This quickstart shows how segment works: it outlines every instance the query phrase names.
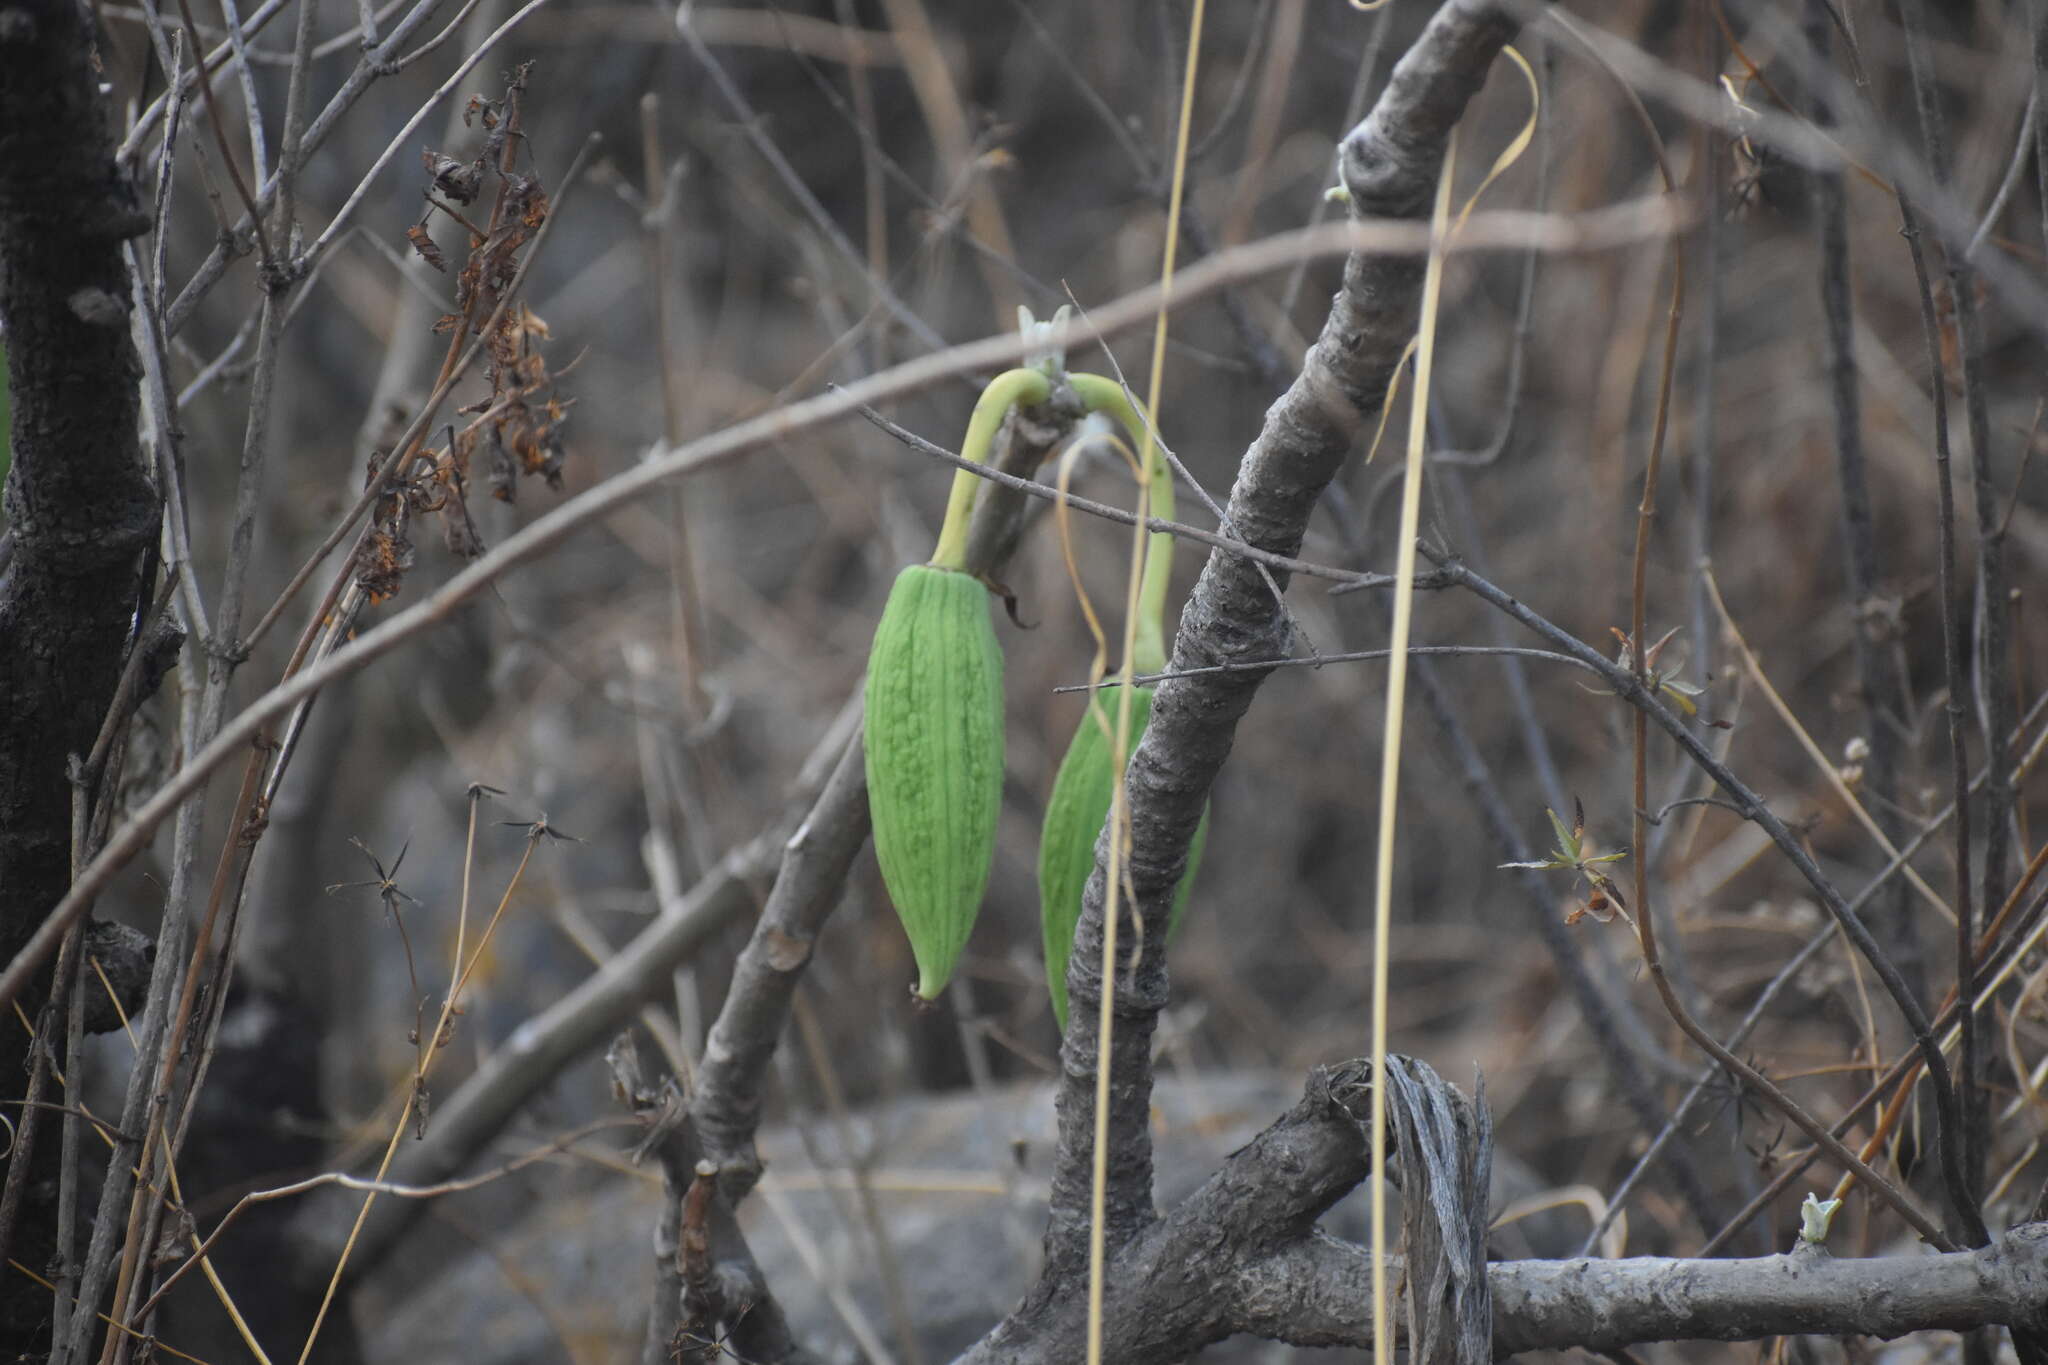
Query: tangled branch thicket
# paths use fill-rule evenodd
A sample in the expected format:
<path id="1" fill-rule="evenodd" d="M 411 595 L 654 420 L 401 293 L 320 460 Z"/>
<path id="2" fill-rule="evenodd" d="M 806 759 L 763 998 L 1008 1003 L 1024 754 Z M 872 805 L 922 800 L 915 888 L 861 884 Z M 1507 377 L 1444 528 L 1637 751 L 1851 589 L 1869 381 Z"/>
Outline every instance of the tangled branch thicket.
<path id="1" fill-rule="evenodd" d="M 1281 0 L 1203 10 L 1175 281 L 1160 290 L 1189 5 L 625 7 L 580 0 L 142 5 L 0 0 L 0 307 L 9 434 L 0 557 L 0 1093 L 0 1349 L 9 1359 L 767 1361 L 1085 1360 L 1255 1360 L 1372 1346 L 1372 1087 L 1386 1085 L 1389 1180 L 1405 1197 L 1387 1312 L 1412 1359 L 1581 1350 L 1716 1359 L 1728 1342 L 1865 1359 L 2048 1359 L 2043 667 L 2034 583 L 2047 556 L 2048 5 L 1732 0 L 1591 7 L 1483 0 L 1360 8 Z M 871 853 L 860 696 L 866 647 L 897 569 L 927 559 L 974 393 L 1021 361 L 1048 376 L 1001 425 L 962 558 L 1005 602 L 1005 772 L 989 888 L 953 981 L 930 1006 Z M 1179 473 L 1170 655 L 1128 770 L 1124 881 L 1089 884 L 1055 1025 L 1033 916 L 1036 831 L 1095 647 L 1074 596 L 1121 604 L 1130 543 L 1124 463 L 1083 457 L 1072 475 L 1074 578 L 1047 510 L 1055 455 L 1102 442 L 1066 369 L 1137 378 L 1162 304 L 1174 310 L 1154 431 Z M 1370 1066 L 1374 836 L 1401 471 L 1367 456 L 1407 425 L 1428 253 L 1443 252 L 1422 427 L 1426 454 L 1392 946 L 1392 1058 Z M 1212 823 L 1182 934 L 1167 922 L 1203 811 Z M 1443 239 L 1428 224 L 1444 166 L 1469 217 Z M 1095 1213 L 1098 1079 L 1109 1141 Z M 1063 333 L 1012 325 L 1074 303 Z"/>

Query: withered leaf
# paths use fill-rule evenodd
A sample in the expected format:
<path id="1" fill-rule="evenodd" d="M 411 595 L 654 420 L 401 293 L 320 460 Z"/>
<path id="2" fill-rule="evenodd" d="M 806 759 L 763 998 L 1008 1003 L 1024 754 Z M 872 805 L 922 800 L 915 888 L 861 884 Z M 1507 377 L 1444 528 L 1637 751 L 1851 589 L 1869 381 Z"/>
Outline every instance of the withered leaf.
<path id="1" fill-rule="evenodd" d="M 438 271 L 445 273 L 447 268 L 444 256 L 423 225 L 415 224 L 407 229 L 407 238 L 421 258 Z"/>
<path id="2" fill-rule="evenodd" d="M 373 605 L 388 600 L 400 590 L 405 573 L 414 563 L 414 548 L 402 528 L 393 524 L 381 524 L 375 528 L 364 544 L 357 565 L 357 579 Z"/>
<path id="3" fill-rule="evenodd" d="M 488 428 L 485 452 L 485 465 L 487 478 L 493 497 L 508 504 L 516 502 L 517 484 L 517 470 L 496 426 Z"/>
<path id="4" fill-rule="evenodd" d="M 546 220 L 550 200 L 536 177 L 513 175 L 507 178 L 508 188 L 507 210 L 528 230 L 537 229 Z"/>
<path id="5" fill-rule="evenodd" d="M 459 481 L 467 478 L 478 435 L 477 430 L 467 427 L 457 433 L 451 449 L 451 455 L 453 466 L 453 478 Z"/>
<path id="6" fill-rule="evenodd" d="M 564 486 L 561 472 L 565 457 L 565 450 L 558 434 L 550 428 L 540 442 L 542 458 L 531 466 L 532 472 L 539 473 L 551 490 L 558 491 Z"/>
<path id="7" fill-rule="evenodd" d="M 431 178 L 435 189 L 458 204 L 467 205 L 475 199 L 480 191 L 483 173 L 481 163 L 466 163 L 430 149 L 422 149 L 422 161 Z"/>
<path id="8" fill-rule="evenodd" d="M 469 515 L 466 506 L 460 499 L 450 497 L 440 511 L 445 543 L 451 553 L 463 559 L 474 559 L 482 555 L 485 549 L 481 536 Z"/>

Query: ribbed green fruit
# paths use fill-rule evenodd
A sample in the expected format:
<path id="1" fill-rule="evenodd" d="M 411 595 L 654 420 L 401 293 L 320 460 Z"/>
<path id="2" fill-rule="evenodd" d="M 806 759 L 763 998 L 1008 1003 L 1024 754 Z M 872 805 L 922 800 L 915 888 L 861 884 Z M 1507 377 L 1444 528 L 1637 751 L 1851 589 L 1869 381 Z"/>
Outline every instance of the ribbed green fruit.
<path id="1" fill-rule="evenodd" d="M 1096 718 L 1098 713 L 1115 726 L 1115 703 L 1096 698 L 1083 716 L 1059 768 L 1044 819 L 1039 860 L 1041 919 L 1048 987 L 1061 1030 L 1065 1028 L 1067 1011 L 1066 970 L 1086 888 L 1096 863 L 1096 844 L 1112 805 L 1114 774 L 1110 742 Z M 1206 805 L 1171 907 L 1169 934 L 1176 933 L 1187 905 L 1208 832 L 1209 817 Z M 1150 717 L 1154 691 L 1147 686 L 1133 689 L 1130 744 L 1133 751 Z"/>
<path id="2" fill-rule="evenodd" d="M 916 994 L 930 1000 L 946 985 L 978 914 L 993 857 L 1004 767 L 1002 655 L 989 618 L 986 589 L 975 577 L 927 565 L 905 567 L 894 584 L 873 640 L 865 691 L 865 761 L 875 848 L 884 881 L 911 944 L 920 975 Z"/>

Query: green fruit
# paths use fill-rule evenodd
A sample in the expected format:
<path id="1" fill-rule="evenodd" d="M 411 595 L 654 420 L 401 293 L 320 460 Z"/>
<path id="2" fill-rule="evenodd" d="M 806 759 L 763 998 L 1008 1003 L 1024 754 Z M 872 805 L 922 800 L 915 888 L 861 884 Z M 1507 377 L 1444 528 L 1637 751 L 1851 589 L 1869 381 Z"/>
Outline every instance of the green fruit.
<path id="1" fill-rule="evenodd" d="M 993 857 L 1004 767 L 1002 655 L 991 624 L 984 586 L 966 574 L 920 564 L 903 569 L 894 585 L 873 639 L 865 691 L 865 758 L 875 849 L 885 883 L 909 939 L 920 974 L 917 995 L 934 999 L 951 975 L 978 913 Z"/>
<path id="2" fill-rule="evenodd" d="M 1112 805 L 1114 775 L 1111 745 L 1098 716 L 1114 729 L 1116 705 L 1097 696 L 1083 716 L 1059 768 L 1043 824 L 1039 862 L 1041 919 L 1048 986 L 1057 1019 L 1064 1032 L 1067 1012 L 1066 970 L 1086 888 L 1096 863 L 1096 844 Z M 1209 818 L 1206 806 L 1190 847 L 1187 864 L 1173 897 L 1168 934 L 1178 930 L 1206 842 Z M 1137 686 L 1132 695 L 1130 745 L 1133 752 L 1150 718 L 1154 690 Z"/>

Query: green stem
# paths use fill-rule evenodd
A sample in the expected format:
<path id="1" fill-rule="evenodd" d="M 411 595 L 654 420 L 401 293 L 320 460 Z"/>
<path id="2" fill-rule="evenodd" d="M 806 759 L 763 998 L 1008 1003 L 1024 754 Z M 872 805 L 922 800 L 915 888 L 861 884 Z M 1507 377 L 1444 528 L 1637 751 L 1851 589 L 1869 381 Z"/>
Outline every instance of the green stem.
<path id="1" fill-rule="evenodd" d="M 1012 369 L 996 376 L 986 387 L 975 405 L 961 450 L 962 458 L 985 465 L 999 426 L 1011 406 L 1043 403 L 1050 395 L 1050 380 L 1036 369 Z M 965 469 L 956 473 L 939 539 L 930 566 L 956 571 L 963 571 L 976 491 L 985 480 Z"/>
<path id="2" fill-rule="evenodd" d="M 1088 410 L 1109 413 L 1124 429 L 1141 456 L 1142 479 L 1149 490 L 1149 516 L 1172 521 L 1175 507 L 1172 477 L 1161 458 L 1151 428 L 1119 382 L 1100 375 L 1073 372 L 1067 379 Z M 1153 532 L 1148 541 L 1139 594 L 1139 613 L 1131 663 L 1138 673 L 1160 673 L 1166 664 L 1163 618 L 1172 569 L 1174 537 L 1166 532 Z"/>

